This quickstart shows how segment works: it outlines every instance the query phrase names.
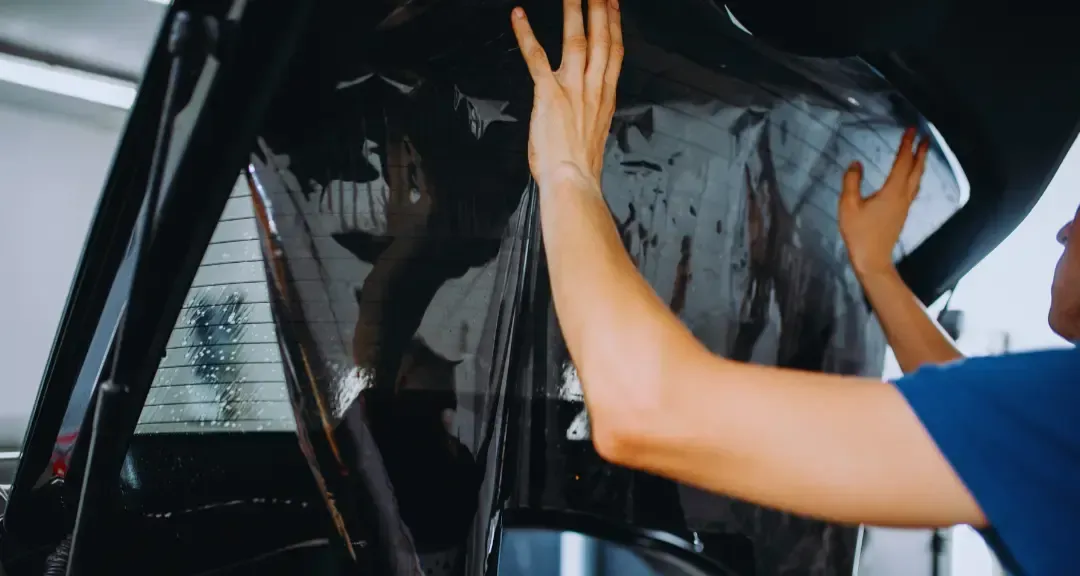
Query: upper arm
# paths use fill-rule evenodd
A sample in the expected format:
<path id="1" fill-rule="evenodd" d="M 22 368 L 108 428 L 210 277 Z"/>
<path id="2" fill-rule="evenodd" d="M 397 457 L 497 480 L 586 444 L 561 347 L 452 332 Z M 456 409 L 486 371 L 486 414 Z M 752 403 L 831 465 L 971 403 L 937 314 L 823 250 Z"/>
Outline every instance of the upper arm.
<path id="1" fill-rule="evenodd" d="M 659 405 L 661 409 L 639 447 L 639 465 L 698 486 L 769 507 L 839 522 L 918 526 L 984 523 L 982 512 L 896 387 L 878 381 L 739 364 L 701 352 L 681 363 L 677 385 L 667 385 Z"/>

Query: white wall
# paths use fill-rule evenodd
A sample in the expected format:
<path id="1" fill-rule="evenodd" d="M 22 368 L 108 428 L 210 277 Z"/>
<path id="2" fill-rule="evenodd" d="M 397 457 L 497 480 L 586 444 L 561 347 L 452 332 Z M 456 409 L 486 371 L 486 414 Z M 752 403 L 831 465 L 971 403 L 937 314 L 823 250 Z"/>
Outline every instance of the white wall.
<path id="1" fill-rule="evenodd" d="M 0 87 L 0 280 L 0 363 L 5 377 L 0 382 L 0 448 L 19 444 L 35 397 L 103 183 L 109 169 L 123 119 L 121 112 L 94 108 L 84 104 L 5 85 Z"/>
<path id="2" fill-rule="evenodd" d="M 1012 351 L 1062 347 L 1069 345 L 1050 330 L 1047 320 L 1050 303 L 1050 289 L 1056 264 L 1064 251 L 1055 238 L 1059 229 L 1073 217 L 1080 202 L 1080 146 L 1074 143 L 1039 201 L 1028 216 L 1012 234 L 961 281 L 951 307 L 964 310 L 966 314 L 965 336 L 960 343 L 965 352 L 983 354 L 995 352 L 998 344 L 993 339 L 1003 332 L 1009 332 Z"/>

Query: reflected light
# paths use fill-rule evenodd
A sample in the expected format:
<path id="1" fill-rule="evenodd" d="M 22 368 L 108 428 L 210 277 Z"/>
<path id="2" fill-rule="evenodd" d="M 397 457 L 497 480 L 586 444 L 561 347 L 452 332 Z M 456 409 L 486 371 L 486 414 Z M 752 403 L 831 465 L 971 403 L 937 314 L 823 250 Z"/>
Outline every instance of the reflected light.
<path id="1" fill-rule="evenodd" d="M 940 147 L 945 158 L 957 179 L 961 197 L 959 206 L 964 206 L 970 198 L 970 184 L 963 169 L 955 155 L 941 134 L 932 122 L 927 122 L 928 128 L 937 143 Z"/>
<path id="2" fill-rule="evenodd" d="M 567 531 L 560 534 L 560 576 L 589 576 L 591 565 L 588 552 L 590 542 L 587 537 L 581 534 Z"/>
<path id="3" fill-rule="evenodd" d="M 749 35 L 753 35 L 735 16 L 728 6 L 725 3 L 724 8 L 727 15 L 733 24 L 740 30 L 748 34 Z"/>

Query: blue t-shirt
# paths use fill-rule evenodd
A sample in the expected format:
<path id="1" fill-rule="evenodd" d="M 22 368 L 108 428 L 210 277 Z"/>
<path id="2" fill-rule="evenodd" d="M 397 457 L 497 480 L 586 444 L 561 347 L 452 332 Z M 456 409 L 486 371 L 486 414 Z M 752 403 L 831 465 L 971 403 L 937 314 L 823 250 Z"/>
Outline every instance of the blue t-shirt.
<path id="1" fill-rule="evenodd" d="M 967 360 L 943 366 L 923 368 L 895 383 L 988 519 L 990 528 L 982 533 L 1007 570 L 1016 576 L 1061 576 L 1080 573 L 1076 549 L 1080 544 L 1080 351 L 1074 348 Z"/>

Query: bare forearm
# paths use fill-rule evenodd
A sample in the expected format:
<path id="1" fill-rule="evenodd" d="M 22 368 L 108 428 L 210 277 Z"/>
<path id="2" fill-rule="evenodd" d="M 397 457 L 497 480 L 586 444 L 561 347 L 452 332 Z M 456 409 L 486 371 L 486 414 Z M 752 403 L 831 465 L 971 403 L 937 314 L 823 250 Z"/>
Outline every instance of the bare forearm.
<path id="1" fill-rule="evenodd" d="M 950 362 L 963 357 L 950 338 L 930 315 L 922 304 L 906 285 L 895 268 L 859 274 L 859 279 L 884 330 L 888 341 L 894 352 L 902 370 L 907 374 L 926 364 L 940 364 Z"/>
<path id="2" fill-rule="evenodd" d="M 654 405 L 663 376 L 685 351 L 700 346 L 639 274 L 625 251 L 597 182 L 579 172 L 568 170 L 541 190 L 541 219 L 554 300 L 561 330 L 582 382 L 594 426 L 594 438 L 600 443 L 605 432 L 629 418 L 640 409 Z"/>
<path id="3" fill-rule="evenodd" d="M 714 356 L 701 357 L 680 367 L 679 384 L 664 396 L 664 413 L 652 415 L 648 433 L 636 436 L 621 456 L 621 464 L 646 470 L 767 507 L 837 522 L 913 527 L 947 526 L 959 523 L 985 525 L 983 516 L 895 387 L 879 381 L 742 364 Z"/>
<path id="4" fill-rule="evenodd" d="M 651 472 L 770 507 L 842 522 L 874 521 L 881 524 L 933 526 L 967 522 L 982 525 L 981 513 L 894 387 L 877 382 L 743 365 L 713 356 L 693 337 L 648 286 L 626 254 L 596 183 L 581 176 L 556 179 L 541 191 L 541 217 L 553 293 L 560 326 L 581 379 L 591 419 L 594 444 L 602 456 L 618 464 Z M 891 446 L 887 458 L 880 447 Z M 910 483 L 911 473 L 921 480 Z"/>

